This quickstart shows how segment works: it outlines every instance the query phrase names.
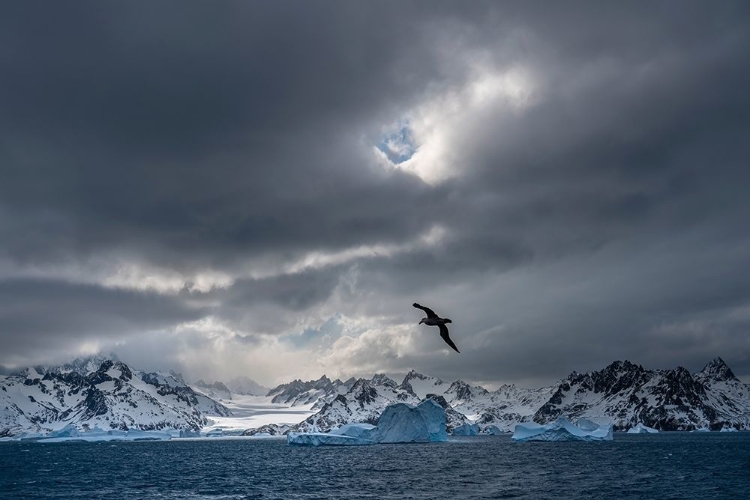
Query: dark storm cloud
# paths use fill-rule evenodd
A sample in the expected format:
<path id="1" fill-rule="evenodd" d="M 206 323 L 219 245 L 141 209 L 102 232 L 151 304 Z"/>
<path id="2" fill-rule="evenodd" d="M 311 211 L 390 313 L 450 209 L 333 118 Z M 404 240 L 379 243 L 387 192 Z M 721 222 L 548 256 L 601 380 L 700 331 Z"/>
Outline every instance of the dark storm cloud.
<path id="1" fill-rule="evenodd" d="M 556 378 L 571 370 L 597 368 L 616 358 L 696 366 L 719 354 L 739 373 L 750 374 L 749 347 L 744 339 L 750 320 L 742 312 L 750 301 L 747 185 L 750 35 L 746 29 L 747 7 L 739 1 L 712 5 L 684 2 L 523 4 L 407 2 L 373 4 L 334 2 L 95 4 L 6 7 L 0 29 L 0 270 L 63 268 L 71 262 L 85 269 L 91 259 L 116 259 L 190 275 L 210 268 L 233 277 L 231 284 L 211 291 L 133 292 L 40 279 L 17 278 L 0 282 L 4 303 L 0 332 L 16 352 L 29 353 L 58 329 L 63 338 L 122 335 L 214 316 L 243 332 L 281 333 L 316 312 L 384 317 L 386 322 L 414 322 L 407 305 L 425 295 L 462 319 L 463 352 L 473 360 L 411 355 L 383 361 L 384 369 L 422 371 L 477 380 Z M 381 169 L 371 149 L 383 141 L 382 128 L 402 119 L 410 110 L 465 87 L 478 60 L 489 67 L 528 66 L 539 88 L 532 104 L 518 113 L 486 105 L 451 131 L 450 154 L 459 159 L 454 176 L 432 185 L 407 171 Z M 290 274 L 253 279 L 247 276 L 291 263 L 310 252 L 338 252 L 373 245 L 401 245 L 402 250 L 365 255 Z M 436 225 L 446 232 L 437 246 L 414 244 L 415 239 Z"/>
<path id="2" fill-rule="evenodd" d="M 240 330 L 257 334 L 277 334 L 287 329 L 297 320 L 299 315 L 329 299 L 339 281 L 341 267 L 335 267 L 314 271 L 307 271 L 291 275 L 284 275 L 261 279 L 240 279 L 227 289 L 214 291 L 206 296 L 218 302 L 215 314 L 228 321 Z"/>
<path id="3" fill-rule="evenodd" d="M 153 292 L 139 292 L 107 289 L 92 285 L 71 284 L 61 281 L 24 279 L 0 281 L 0 341 L 7 347 L 6 354 L 13 354 L 35 348 L 57 348 L 69 346 L 76 339 L 99 339 L 116 338 L 124 333 L 162 329 L 170 327 L 176 323 L 198 319 L 207 313 L 208 308 L 195 303 L 189 305 L 175 297 L 164 296 Z"/>
<path id="4" fill-rule="evenodd" d="M 382 9 L 355 9 L 332 4 L 301 4 L 274 7 L 264 5 L 219 7 L 197 4 L 189 9 L 144 6 L 144 12 L 91 3 L 88 7 L 33 10 L 6 17 L 2 98 L 5 160 L 12 176 L 0 189 L 5 208 L 14 216 L 50 210 L 69 223 L 77 234 L 75 241 L 56 241 L 70 252 L 91 252 L 124 244 L 138 251 L 147 247 L 152 259 L 164 248 L 163 260 L 174 262 L 175 250 L 190 263 L 195 260 L 222 261 L 238 251 L 291 251 L 310 246 L 340 246 L 386 238 L 399 239 L 415 227 L 409 217 L 394 217 L 397 212 L 408 214 L 413 206 L 409 198 L 421 188 L 403 174 L 384 179 L 367 171 L 366 161 L 337 146 L 352 141 L 347 131 L 350 122 L 394 106 L 434 73 L 433 59 L 421 44 L 420 35 L 405 23 L 393 23 Z M 12 247 L 14 258 L 24 259 L 26 246 Z M 367 210 L 376 202 L 381 210 Z"/>

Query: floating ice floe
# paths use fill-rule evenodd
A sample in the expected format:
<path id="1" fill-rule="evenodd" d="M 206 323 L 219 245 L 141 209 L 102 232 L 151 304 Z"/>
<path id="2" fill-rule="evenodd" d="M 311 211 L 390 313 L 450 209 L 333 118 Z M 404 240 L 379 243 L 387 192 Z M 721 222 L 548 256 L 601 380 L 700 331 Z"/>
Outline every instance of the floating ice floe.
<path id="1" fill-rule="evenodd" d="M 51 431 L 47 434 L 29 433 L 25 433 L 17 438 L 21 441 L 30 441 L 42 443 L 54 443 L 74 441 L 81 442 L 122 441 L 161 441 L 170 440 L 172 436 L 170 432 L 164 431 L 147 431 L 132 429 L 127 431 L 119 430 L 111 430 L 105 431 L 98 427 L 85 431 L 78 429 L 74 424 L 69 424 L 62 428 Z"/>
<path id="2" fill-rule="evenodd" d="M 644 425 L 642 423 L 638 423 L 637 425 L 631 428 L 626 432 L 629 434 L 639 434 L 656 433 L 660 432 L 658 430 Z"/>
<path id="3" fill-rule="evenodd" d="M 376 426 L 364 423 L 354 423 L 345 425 L 326 433 L 289 433 L 287 437 L 288 444 L 294 445 L 313 446 L 319 446 L 330 445 L 335 446 L 362 445 L 373 444 L 377 443 Z"/>
<path id="4" fill-rule="evenodd" d="M 589 441 L 612 440 L 612 425 L 600 426 L 588 420 L 582 421 L 581 426 L 574 425 L 564 417 L 560 417 L 555 421 L 549 424 L 541 425 L 534 423 L 517 424 L 512 439 L 516 441 Z"/>
<path id="5" fill-rule="evenodd" d="M 454 436 L 474 436 L 479 434 L 479 427 L 477 424 L 473 424 L 465 423 L 453 429 L 452 434 Z"/>
<path id="6" fill-rule="evenodd" d="M 313 446 L 331 445 L 335 446 L 358 445 L 385 443 L 437 442 L 447 440 L 445 412 L 440 405 L 431 400 L 426 400 L 415 407 L 402 403 L 393 404 L 385 408 L 378 420 L 377 426 L 362 423 L 348 424 L 327 433 L 289 433 L 286 440 L 290 445 Z"/>
<path id="7" fill-rule="evenodd" d="M 738 432 L 737 429 L 730 427 L 724 427 L 719 431 L 722 432 Z"/>
<path id="8" fill-rule="evenodd" d="M 710 432 L 710 429 L 708 428 L 699 428 L 691 431 L 692 432 Z"/>

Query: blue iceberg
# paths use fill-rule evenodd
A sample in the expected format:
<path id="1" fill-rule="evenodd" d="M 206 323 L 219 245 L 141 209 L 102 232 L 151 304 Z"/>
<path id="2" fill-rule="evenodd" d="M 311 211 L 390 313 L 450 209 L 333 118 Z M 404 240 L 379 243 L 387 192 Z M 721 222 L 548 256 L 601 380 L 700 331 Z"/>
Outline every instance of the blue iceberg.
<path id="1" fill-rule="evenodd" d="M 334 446 L 363 445 L 381 443 L 402 443 L 447 441 L 445 411 L 440 405 L 431 400 L 426 400 L 415 407 L 403 403 L 399 403 L 388 406 L 379 417 L 377 426 L 362 423 L 348 424 L 327 433 L 288 433 L 287 438 L 288 445 L 311 446 L 322 446 L 327 445 Z"/>
<path id="2" fill-rule="evenodd" d="M 475 436 L 479 434 L 479 426 L 476 424 L 465 423 L 453 429 L 452 434 L 454 436 Z"/>
<path id="3" fill-rule="evenodd" d="M 425 400 L 416 407 L 403 403 L 398 403 L 388 406 L 380 416 L 377 425 L 377 443 L 399 443 L 447 441 L 445 411 L 439 404 L 432 400 Z"/>
<path id="4" fill-rule="evenodd" d="M 639 434 L 656 433 L 660 432 L 658 430 L 644 425 L 642 423 L 638 423 L 637 425 L 631 428 L 626 432 L 629 434 Z"/>
<path id="5" fill-rule="evenodd" d="M 492 435 L 501 435 L 505 434 L 505 432 L 497 426 L 495 425 L 488 425 L 484 430 L 485 434 Z"/>
<path id="6" fill-rule="evenodd" d="M 549 424 L 543 425 L 533 423 L 517 424 L 512 439 L 515 441 L 591 441 L 612 440 L 612 425 L 604 426 L 600 426 L 588 420 L 583 421 L 580 426 L 575 425 L 565 418 L 561 417 Z"/>
<path id="7" fill-rule="evenodd" d="M 153 441 L 157 440 L 162 441 L 170 440 L 172 436 L 169 431 L 147 431 L 135 429 L 131 429 L 126 431 L 115 429 L 106 431 L 96 426 L 92 429 L 85 428 L 82 430 L 78 428 L 73 424 L 69 424 L 62 428 L 51 431 L 46 434 L 24 434 L 18 438 L 22 441 L 31 441 L 41 443 L 56 443 L 73 441 L 80 442 L 125 441 Z"/>
<path id="8" fill-rule="evenodd" d="M 344 425 L 327 433 L 289 433 L 287 436 L 287 441 L 289 445 L 310 446 L 346 446 L 376 444 L 376 432 L 377 428 L 370 424 L 358 423 Z"/>

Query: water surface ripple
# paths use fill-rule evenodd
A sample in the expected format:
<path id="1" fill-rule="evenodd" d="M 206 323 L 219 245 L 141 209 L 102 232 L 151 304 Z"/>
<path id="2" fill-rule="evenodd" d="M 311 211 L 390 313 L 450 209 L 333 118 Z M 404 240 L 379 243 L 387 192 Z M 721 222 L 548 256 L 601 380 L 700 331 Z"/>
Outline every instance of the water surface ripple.
<path id="1" fill-rule="evenodd" d="M 119 443 L 60 443 L 56 444 L 0 443 L 0 496 L 4 499 L 56 498 L 63 499 L 146 499 L 276 499 L 369 498 L 376 499 L 489 498 L 610 498 L 651 499 L 655 498 L 750 499 L 750 433 L 664 433 L 657 435 L 616 435 L 614 441 L 594 443 L 513 443 L 507 436 L 455 438 L 446 443 L 315 448 L 288 447 L 282 440 L 213 440 Z"/>

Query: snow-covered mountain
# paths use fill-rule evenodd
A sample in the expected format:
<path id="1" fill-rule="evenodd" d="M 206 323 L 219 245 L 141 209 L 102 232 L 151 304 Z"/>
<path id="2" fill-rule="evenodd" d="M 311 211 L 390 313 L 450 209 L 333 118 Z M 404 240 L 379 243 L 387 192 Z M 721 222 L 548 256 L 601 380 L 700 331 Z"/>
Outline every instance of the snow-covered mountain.
<path id="1" fill-rule="evenodd" d="M 262 431 L 267 433 L 295 431 L 327 430 L 347 423 L 356 422 L 376 423 L 384 408 L 397 401 L 415 405 L 426 399 L 432 399 L 445 409 L 448 432 L 459 426 L 471 423 L 489 407 L 494 404 L 495 394 L 479 386 L 472 386 L 462 381 L 446 383 L 437 378 L 423 375 L 411 370 L 400 384 L 385 375 L 379 374 L 370 379 L 360 378 L 344 393 L 325 403 L 319 411 L 296 426 L 277 429 L 267 427 Z M 523 414 L 529 420 L 538 406 Z M 489 422 L 483 422 L 485 427 Z"/>
<path id="2" fill-rule="evenodd" d="M 357 380 L 348 391 L 336 395 L 321 406 L 319 411 L 296 426 L 268 426 L 247 432 L 285 433 L 291 431 L 327 430 L 346 423 L 359 422 L 373 423 L 386 406 L 395 402 L 416 404 L 429 397 L 445 407 L 449 431 L 465 423 L 477 423 L 482 430 L 494 425 L 502 431 L 512 431 L 516 424 L 532 421 L 547 424 L 562 415 L 572 420 L 583 418 L 602 423 L 613 423 L 616 430 L 626 430 L 639 424 L 662 430 L 691 430 L 699 428 L 722 429 L 750 429 L 750 387 L 738 380 L 721 358 L 715 358 L 701 371 L 693 375 L 683 368 L 668 370 L 648 370 L 627 361 L 617 361 L 602 370 L 581 374 L 574 372 L 553 386 L 539 389 L 525 389 L 510 385 L 504 385 L 493 391 L 461 381 L 450 383 L 411 370 L 400 384 L 383 375 Z M 305 404 L 311 404 L 316 393 L 308 387 L 296 382 L 282 387 L 291 388 L 304 395 Z"/>
<path id="3" fill-rule="evenodd" d="M 196 391 L 214 399 L 228 401 L 233 399 L 233 395 L 250 396 L 264 396 L 271 390 L 262 386 L 253 380 L 245 376 L 234 378 L 228 382 L 224 383 L 220 381 L 216 381 L 212 383 L 205 382 L 204 380 L 200 379 L 189 385 Z"/>
<path id="4" fill-rule="evenodd" d="M 551 397 L 534 415 L 534 420 L 540 423 L 550 422 L 561 416 L 611 422 L 620 430 L 628 429 L 640 423 L 661 430 L 692 430 L 702 428 L 717 430 L 724 428 L 750 429 L 750 391 L 747 385 L 739 381 L 722 359 L 717 357 L 693 376 L 683 367 L 667 370 L 650 370 L 626 361 L 617 361 L 602 370 L 581 374 L 574 372 L 556 386 Z"/>
<path id="5" fill-rule="evenodd" d="M 125 430 L 130 429 L 150 430 L 173 429 L 198 430 L 208 423 L 208 415 L 229 415 L 229 410 L 220 403 L 191 389 L 177 373 L 149 373 L 133 371 L 125 363 L 110 360 L 90 359 L 55 367 L 29 368 L 14 374 L 0 377 L 0 437 L 17 435 L 25 432 L 43 433 L 72 424 L 82 427 Z"/>
<path id="6" fill-rule="evenodd" d="M 270 389 L 261 385 L 255 381 L 246 376 L 240 376 L 232 379 L 225 384 L 228 389 L 234 394 L 258 396 L 264 396 L 268 393 Z"/>
<path id="7" fill-rule="evenodd" d="M 326 402 L 318 413 L 308 418 L 297 427 L 301 432 L 315 428 L 325 431 L 350 422 L 363 422 L 375 424 L 385 407 L 395 402 L 401 402 L 415 404 L 419 402 L 419 398 L 385 375 L 376 375 L 371 379 L 360 378 L 344 394 L 338 394 L 331 402 Z"/>
<path id="8" fill-rule="evenodd" d="M 209 384 L 201 379 L 190 385 L 193 389 L 213 399 L 222 400 L 232 400 L 232 393 L 226 385 L 219 381 Z"/>
<path id="9" fill-rule="evenodd" d="M 386 406 L 396 402 L 415 404 L 431 398 L 446 410 L 448 430 L 473 422 L 483 429 L 495 426 L 502 431 L 512 431 L 516 424 L 532 421 L 547 423 L 562 415 L 572 420 L 584 418 L 600 423 L 613 423 L 616 430 L 626 430 L 639 424 L 662 430 L 725 429 L 750 429 L 750 386 L 739 381 L 721 358 L 716 358 L 695 375 L 680 367 L 669 370 L 649 370 L 628 361 L 617 361 L 602 370 L 582 374 L 574 372 L 553 386 L 539 389 L 526 389 L 506 384 L 493 391 L 461 381 L 447 382 L 411 370 L 400 383 L 384 375 L 343 381 L 326 378 L 305 382 L 297 380 L 273 388 L 264 396 L 242 395 L 241 391 L 251 392 L 252 381 L 206 383 L 201 381 L 189 386 L 179 373 L 150 373 L 134 371 L 123 363 L 105 358 L 93 358 L 54 367 L 37 367 L 0 377 L 0 437 L 58 429 L 68 424 L 109 429 L 190 429 L 230 427 L 238 432 L 250 426 L 245 435 L 261 433 L 282 434 L 292 431 L 325 430 L 347 423 L 376 421 Z M 220 401 L 244 411 L 234 415 Z M 278 420 L 269 419 L 269 413 L 278 414 Z"/>
<path id="10" fill-rule="evenodd" d="M 326 403 L 330 402 L 339 395 L 347 392 L 355 384 L 355 379 L 351 378 L 344 383 L 338 379 L 332 381 L 324 375 L 320 379 L 304 382 L 298 379 L 288 383 L 280 385 L 270 390 L 266 395 L 272 398 L 272 403 L 279 404 L 285 404 L 291 406 L 314 405 L 313 408 L 320 408 Z"/>
<path id="11" fill-rule="evenodd" d="M 552 388 L 534 389 L 526 389 L 517 387 L 513 385 L 504 385 L 495 391 L 490 391 L 480 386 L 473 386 L 460 380 L 450 383 L 446 383 L 439 379 L 420 374 L 412 370 L 405 376 L 402 386 L 408 388 L 422 400 L 432 394 L 443 398 L 451 408 L 482 427 L 493 425 L 504 431 L 512 431 L 516 424 L 530 421 L 537 410 L 548 400 L 552 393 Z"/>

